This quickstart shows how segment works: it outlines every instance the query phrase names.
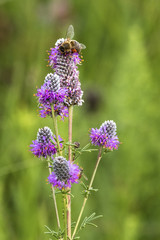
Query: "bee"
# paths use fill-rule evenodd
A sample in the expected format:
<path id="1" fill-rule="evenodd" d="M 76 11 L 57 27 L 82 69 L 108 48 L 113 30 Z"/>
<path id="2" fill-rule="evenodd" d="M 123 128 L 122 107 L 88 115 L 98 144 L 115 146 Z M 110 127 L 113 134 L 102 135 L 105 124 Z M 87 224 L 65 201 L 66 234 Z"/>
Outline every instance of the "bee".
<path id="1" fill-rule="evenodd" d="M 87 47 L 83 44 L 78 42 L 79 41 L 73 40 L 72 39 L 74 36 L 74 29 L 72 25 L 71 24 L 68 28 L 66 36 L 66 40 L 59 46 L 59 51 L 60 49 L 61 53 L 73 53 L 75 52 L 80 53 L 81 49 L 85 49 Z"/>
<path id="2" fill-rule="evenodd" d="M 85 180 L 89 180 L 88 179 L 84 173 L 83 174 L 83 169 L 84 168 L 80 167 L 80 172 L 78 176 L 78 177 L 80 180 L 82 176 L 83 176 Z"/>

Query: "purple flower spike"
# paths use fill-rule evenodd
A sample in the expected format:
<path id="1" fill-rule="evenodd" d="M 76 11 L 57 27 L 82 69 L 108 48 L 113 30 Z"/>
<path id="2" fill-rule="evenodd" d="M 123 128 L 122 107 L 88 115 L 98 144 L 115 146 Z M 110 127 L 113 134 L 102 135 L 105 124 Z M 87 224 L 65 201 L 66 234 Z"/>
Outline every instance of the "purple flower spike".
<path id="1" fill-rule="evenodd" d="M 49 182 L 50 183 L 55 187 L 60 189 L 65 188 L 71 188 L 71 184 L 76 183 L 78 183 L 80 171 L 80 169 L 78 165 L 71 163 L 64 158 L 65 157 L 60 156 L 59 157 L 55 157 L 53 163 L 53 171 L 50 176 L 49 174 L 48 180 Z"/>
<path id="2" fill-rule="evenodd" d="M 63 103 L 65 98 L 67 94 L 66 95 L 66 90 L 61 88 L 59 90 L 55 91 L 52 90 L 50 86 L 50 81 L 47 81 L 49 82 L 43 84 L 40 89 L 37 89 L 37 93 L 36 95 L 38 98 L 39 103 L 42 104 L 50 104 L 59 103 Z"/>
<path id="3" fill-rule="evenodd" d="M 60 88 L 60 78 L 55 72 L 54 74 L 50 73 L 45 77 L 45 80 L 43 85 L 42 85 L 40 89 L 38 89 L 36 94 L 34 94 L 38 97 L 38 101 L 40 105 L 39 107 L 40 109 L 40 116 L 44 118 L 45 117 L 48 115 L 48 116 L 52 116 L 52 111 L 51 106 L 53 103 L 54 108 L 54 112 L 58 115 L 60 115 L 62 120 L 65 118 L 63 117 L 68 117 L 68 108 L 64 105 L 65 99 L 67 96 L 67 90 L 64 88 Z"/>
<path id="4" fill-rule="evenodd" d="M 57 144 L 55 138 L 55 137 L 50 129 L 51 128 L 46 127 L 39 129 L 39 130 L 37 134 L 37 139 L 32 141 L 34 143 L 30 145 L 31 149 L 30 150 L 35 156 L 40 157 L 45 157 L 53 155 L 57 152 Z M 62 139 L 59 135 L 59 141 L 62 141 Z M 60 147 L 62 147 L 62 143 L 60 143 Z"/>
<path id="5" fill-rule="evenodd" d="M 69 106 L 74 105 L 78 105 L 78 106 L 82 105 L 83 101 L 82 99 L 83 93 L 81 89 L 81 84 L 79 80 L 79 72 L 77 69 L 77 65 L 81 63 L 81 59 L 78 52 L 73 52 L 71 51 L 67 53 L 62 53 L 59 49 L 61 45 L 66 39 L 58 39 L 55 45 L 55 47 L 50 49 L 49 54 L 49 66 L 54 69 L 56 73 L 60 78 L 60 86 L 61 88 L 65 88 L 67 90 L 67 94 L 64 101 L 65 105 Z"/>
<path id="6" fill-rule="evenodd" d="M 112 121 L 105 121 L 98 130 L 96 127 L 96 129 L 92 128 L 90 134 L 91 132 L 90 136 L 92 144 L 96 146 L 104 146 L 102 147 L 110 150 L 117 149 L 120 143 L 116 134 L 116 128 L 117 130 L 116 124 L 115 122 L 111 120 Z"/>

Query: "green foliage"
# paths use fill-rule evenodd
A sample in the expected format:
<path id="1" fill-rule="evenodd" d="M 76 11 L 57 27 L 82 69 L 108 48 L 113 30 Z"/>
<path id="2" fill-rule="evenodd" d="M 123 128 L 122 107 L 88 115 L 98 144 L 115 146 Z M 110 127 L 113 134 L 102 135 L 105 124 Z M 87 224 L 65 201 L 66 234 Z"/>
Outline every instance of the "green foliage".
<path id="1" fill-rule="evenodd" d="M 55 231 L 50 229 L 49 227 L 45 225 L 45 227 L 46 227 L 48 231 L 44 233 L 51 236 L 52 237 L 57 238 L 55 239 L 59 239 L 63 238 L 64 234 L 64 230 L 63 232 L 60 228 L 59 231 Z"/>
<path id="2" fill-rule="evenodd" d="M 88 225 L 96 227 L 98 226 L 91 221 L 93 221 L 97 219 L 102 217 L 102 215 L 100 215 L 96 216 L 96 213 L 92 213 L 89 217 L 85 217 L 80 226 L 79 231 L 83 229 Z"/>
<path id="3" fill-rule="evenodd" d="M 85 217 L 82 222 L 78 230 L 76 235 L 87 226 L 92 226 L 96 227 L 98 226 L 94 223 L 92 222 L 99 218 L 104 217 L 101 215 L 97 215 L 96 217 L 96 213 L 92 213 L 89 217 Z M 76 236 L 72 239 L 78 239 L 81 237 L 78 236 Z"/>
<path id="4" fill-rule="evenodd" d="M 0 132 L 0 147 L 1 153 L 0 180 L 0 239 L 7 240 L 28 240 L 49 238 L 42 232 L 45 224 L 56 230 L 56 221 L 52 199 L 49 199 L 50 187 L 44 183 L 48 176 L 47 163 L 33 157 L 27 147 L 36 136 L 37 129 L 47 125 L 52 128 L 52 121 L 48 119 L 40 119 L 36 113 L 36 99 L 32 96 L 36 91 L 36 87 L 41 85 L 46 74 L 52 70 L 46 67 L 47 51 L 59 37 L 63 37 L 69 24 L 73 24 L 75 29 L 75 38 L 86 45 L 87 49 L 83 51 L 84 62 L 80 69 L 80 76 L 85 102 L 83 106 L 74 108 L 73 141 L 79 141 L 84 147 L 90 138 L 88 130 L 92 127 L 98 127 L 106 120 L 112 119 L 117 123 L 119 139 L 122 143 L 117 151 L 104 155 L 99 167 L 93 187 L 100 189 L 96 195 L 93 191 L 86 206 L 86 214 L 89 214 L 90 209 L 103 214 L 103 220 L 98 220 L 99 228 L 81 232 L 82 239 L 143 240 L 160 240 L 159 224 L 160 220 L 160 210 L 159 206 L 160 198 L 160 183 L 159 179 L 160 167 L 159 127 L 160 116 L 159 107 L 160 103 L 159 92 L 160 86 L 159 82 L 160 72 L 159 64 L 160 60 L 159 28 L 160 16 L 160 2 L 155 0 L 127 1 L 120 0 L 112 1 L 107 0 L 91 1 L 80 0 L 72 1 L 29 0 L 25 1 L 0 1 L 0 48 L 1 52 L 0 65 L 0 86 L 1 90 L 0 99 L 1 117 Z M 89 179 L 95 163 L 98 152 L 85 152 L 76 159 L 84 169 Z M 75 185 L 73 189 L 74 198 L 72 202 L 73 212 L 72 210 L 73 220 L 77 219 L 82 199 L 81 192 L 81 186 Z M 59 132 L 67 141 L 67 119 L 63 122 L 59 122 Z M 62 214 L 62 200 L 57 193 L 58 204 Z"/>
<path id="5" fill-rule="evenodd" d="M 97 192 L 98 190 L 99 189 L 95 189 L 92 187 L 88 188 L 90 187 L 83 182 L 81 182 L 81 186 L 85 189 L 82 191 L 82 196 L 83 194 L 86 199 L 90 193 L 91 195 L 91 192 Z"/>

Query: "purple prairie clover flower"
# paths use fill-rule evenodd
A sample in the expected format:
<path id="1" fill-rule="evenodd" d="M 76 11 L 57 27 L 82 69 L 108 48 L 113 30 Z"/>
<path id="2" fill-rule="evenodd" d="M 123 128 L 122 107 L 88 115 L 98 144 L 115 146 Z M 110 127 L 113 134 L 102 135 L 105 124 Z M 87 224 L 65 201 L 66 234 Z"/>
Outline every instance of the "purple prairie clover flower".
<path id="1" fill-rule="evenodd" d="M 79 53 L 75 52 L 62 53 L 59 48 L 60 46 L 66 39 L 62 38 L 60 39 L 58 39 L 56 43 L 54 48 L 50 48 L 50 51 L 48 51 L 49 58 L 48 63 L 49 61 L 49 66 L 55 70 L 57 70 L 56 73 L 61 76 L 61 73 L 66 73 L 64 74 L 70 73 L 76 68 L 77 70 L 77 65 L 80 64 L 81 64 L 82 59 L 80 58 Z M 69 68 L 67 73 L 66 69 L 67 71 L 66 67 L 69 65 L 70 66 L 73 64 L 75 64 L 75 68 L 71 71 L 71 67 L 70 70 Z M 59 64 L 61 67 L 64 66 L 64 68 L 59 68 Z M 60 69 L 60 73 L 59 71 Z"/>
<path id="2" fill-rule="evenodd" d="M 100 132 L 103 134 L 105 134 L 109 137 L 107 138 L 111 138 L 115 136 L 116 136 L 117 127 L 115 122 L 112 120 L 107 120 L 109 121 L 105 121 L 100 127 Z"/>
<path id="3" fill-rule="evenodd" d="M 116 134 L 116 128 L 117 130 L 116 123 L 114 121 L 110 120 L 111 121 L 106 121 L 101 125 L 99 129 L 95 128 L 97 129 L 92 128 L 90 132 L 90 136 L 92 144 L 96 146 L 104 146 L 102 147 L 110 150 L 117 149 L 120 143 Z"/>
<path id="4" fill-rule="evenodd" d="M 44 118 L 48 116 L 52 117 L 52 110 L 50 104 L 44 104 L 46 105 L 42 104 L 39 106 L 40 111 L 39 109 L 40 117 Z"/>
<path id="5" fill-rule="evenodd" d="M 54 112 L 61 117 L 61 120 L 64 120 L 64 117 L 68 117 L 68 108 L 61 103 L 57 104 L 54 104 Z M 44 118 L 48 116 L 52 117 L 52 110 L 50 105 L 48 104 L 44 104 L 46 105 L 41 104 L 39 108 L 40 108 L 40 115 L 43 119 Z"/>
<path id="6" fill-rule="evenodd" d="M 64 158 L 65 157 L 60 156 L 59 157 L 55 157 L 53 161 L 53 172 L 49 175 L 48 179 L 49 183 L 50 183 L 55 187 L 60 189 L 65 188 L 71 188 L 71 184 L 76 183 L 78 183 L 80 171 L 80 169 L 78 165 L 71 163 Z"/>
<path id="7" fill-rule="evenodd" d="M 39 98 L 38 99 L 40 106 L 39 105 L 40 110 L 40 116 L 42 117 L 46 117 L 47 115 L 52 116 L 52 112 L 51 107 L 52 103 L 54 106 L 54 112 L 58 115 L 60 115 L 62 120 L 65 118 L 63 117 L 68 117 L 68 110 L 66 106 L 64 105 L 64 101 L 67 95 L 66 89 L 62 88 L 60 88 L 60 81 L 59 77 L 55 72 L 54 74 L 50 73 L 45 77 L 44 83 L 41 87 L 41 88 L 37 90 L 37 94 L 35 95 Z"/>
<path id="8" fill-rule="evenodd" d="M 48 74 L 45 79 L 45 83 L 42 85 L 40 89 L 37 89 L 37 91 L 36 95 L 40 104 L 50 104 L 59 103 L 63 103 L 66 96 L 66 90 L 64 88 L 60 88 L 60 84 L 58 75 L 56 74 Z"/>
<path id="9" fill-rule="evenodd" d="M 64 117 L 68 117 L 68 108 L 61 103 L 57 104 L 54 104 L 54 110 L 57 115 L 60 115 L 62 120 L 64 120 Z"/>
<path id="10" fill-rule="evenodd" d="M 55 139 L 55 135 L 54 137 L 53 134 L 50 128 L 49 127 L 45 127 L 40 129 L 39 128 L 37 135 L 37 139 L 32 141 L 33 144 L 30 145 L 31 149 L 30 150 L 35 156 L 40 157 L 45 157 L 53 155 L 57 152 L 57 144 Z M 62 139 L 59 135 L 59 141 L 62 142 Z M 60 143 L 60 147 L 62 147 L 62 143 Z"/>
<path id="11" fill-rule="evenodd" d="M 80 106 L 83 102 L 82 98 L 83 94 L 83 92 L 81 89 L 81 84 L 79 80 L 79 73 L 77 65 L 81 63 L 81 59 L 78 52 L 76 52 L 62 53 L 59 48 L 61 45 L 66 39 L 58 39 L 56 43 L 54 48 L 51 48 L 48 54 L 49 54 L 49 66 L 54 69 L 56 73 L 60 78 L 60 87 L 63 88 L 67 89 L 67 94 L 64 102 L 67 106 L 76 105 Z"/>

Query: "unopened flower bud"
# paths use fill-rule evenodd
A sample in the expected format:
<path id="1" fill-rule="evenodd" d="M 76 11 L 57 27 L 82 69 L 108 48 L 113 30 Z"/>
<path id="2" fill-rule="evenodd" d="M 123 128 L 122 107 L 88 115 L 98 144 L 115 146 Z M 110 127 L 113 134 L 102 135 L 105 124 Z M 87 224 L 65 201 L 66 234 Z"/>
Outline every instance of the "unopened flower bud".
<path id="1" fill-rule="evenodd" d="M 109 121 L 105 121 L 100 127 L 100 132 L 103 134 L 107 134 L 108 137 L 111 138 L 115 136 L 116 134 L 117 128 L 116 123 L 112 120 L 107 120 Z"/>
<path id="2" fill-rule="evenodd" d="M 40 143 L 48 143 L 50 139 L 53 134 L 50 128 L 48 127 L 43 127 L 45 128 L 40 128 L 37 134 L 37 141 Z"/>
<path id="3" fill-rule="evenodd" d="M 59 90 L 60 88 L 60 79 L 59 74 L 58 76 L 55 72 L 54 74 L 50 73 L 46 75 L 48 76 L 45 77 L 45 81 L 44 81 L 47 85 L 50 90 L 55 92 Z"/>
<path id="4" fill-rule="evenodd" d="M 64 182 L 68 180 L 70 178 L 69 167 L 68 162 L 64 157 L 60 156 L 58 158 L 57 156 L 54 160 L 53 165 L 53 169 L 55 174 L 57 178 L 57 180 L 64 181 Z"/>

